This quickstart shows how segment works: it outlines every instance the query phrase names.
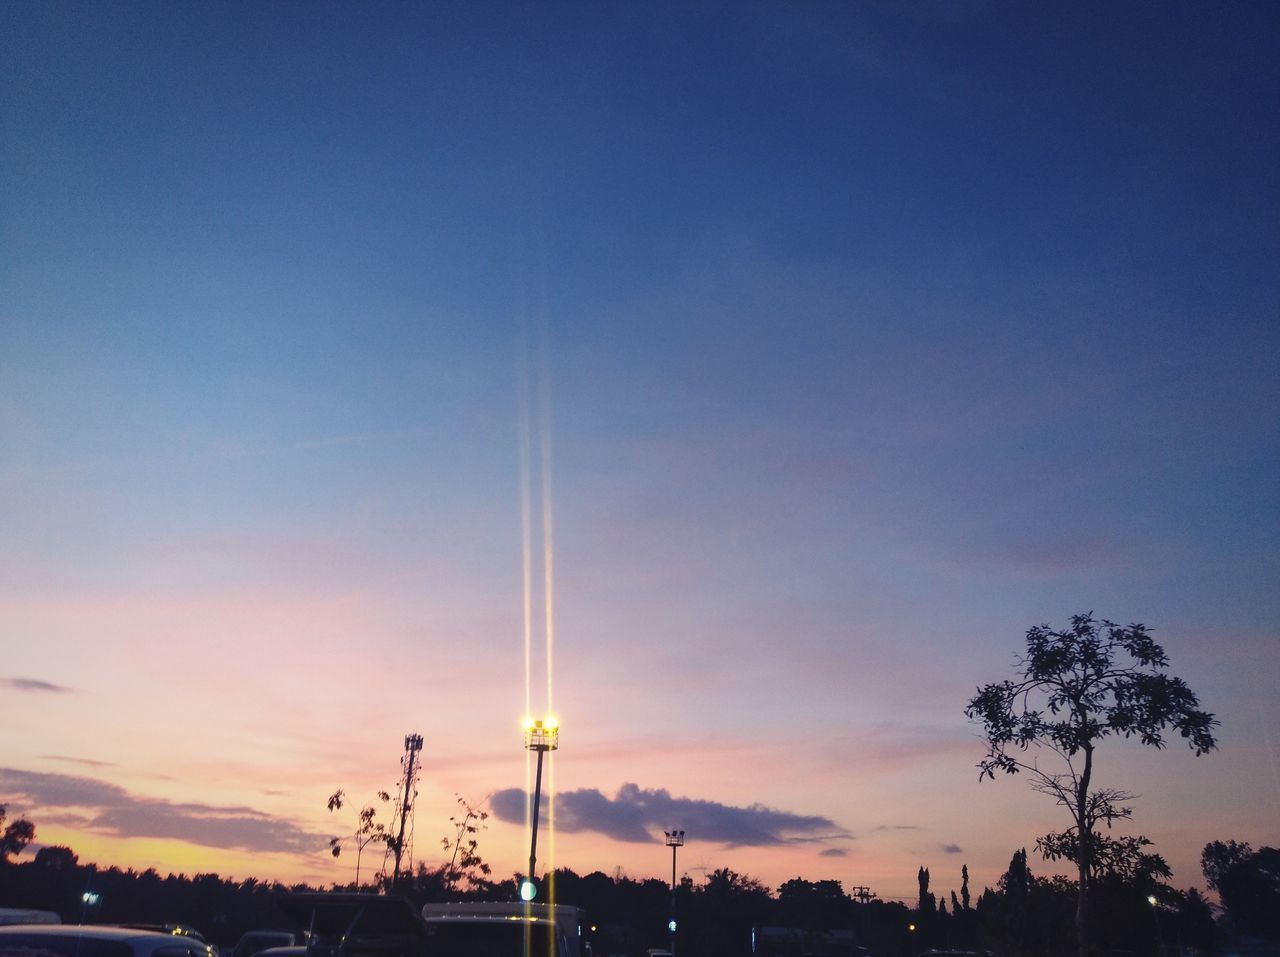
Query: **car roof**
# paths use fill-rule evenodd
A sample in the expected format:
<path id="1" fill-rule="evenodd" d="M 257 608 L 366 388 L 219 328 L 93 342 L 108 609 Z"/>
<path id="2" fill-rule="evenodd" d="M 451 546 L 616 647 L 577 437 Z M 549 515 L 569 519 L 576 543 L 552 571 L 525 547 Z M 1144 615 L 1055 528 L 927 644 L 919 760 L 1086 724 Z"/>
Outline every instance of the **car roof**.
<path id="1" fill-rule="evenodd" d="M 174 936 L 192 937 L 204 941 L 205 937 L 200 931 L 188 925 L 177 923 L 122 923 L 117 926 L 136 930 L 153 931 Z"/>
<path id="2" fill-rule="evenodd" d="M 124 940 L 159 938 L 172 941 L 176 935 L 147 930 L 110 925 L 42 924 L 0 926 L 0 935 L 14 935 L 18 934 L 40 936 L 71 936 L 90 937 L 102 940 Z"/>
<path id="3" fill-rule="evenodd" d="M 422 939 L 425 935 L 425 927 L 415 907 L 406 899 L 394 896 L 344 892 L 294 892 L 277 898 L 278 908 L 299 925 L 327 938 L 340 939 L 346 935 L 367 936 L 404 936 Z"/>

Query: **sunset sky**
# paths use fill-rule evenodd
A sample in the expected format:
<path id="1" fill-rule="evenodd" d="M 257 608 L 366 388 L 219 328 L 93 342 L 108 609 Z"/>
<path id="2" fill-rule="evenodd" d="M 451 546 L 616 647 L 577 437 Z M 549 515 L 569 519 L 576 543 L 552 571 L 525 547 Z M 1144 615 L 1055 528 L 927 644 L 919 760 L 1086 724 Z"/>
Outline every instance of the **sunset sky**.
<path id="1" fill-rule="evenodd" d="M 945 895 L 967 863 L 976 889 L 996 881 L 1014 851 L 1069 822 L 1021 778 L 977 782 L 983 742 L 962 711 L 977 685 L 1010 676 L 1027 627 L 1084 612 L 1149 626 L 1220 727 L 1216 754 L 1108 743 L 1099 756 L 1100 781 L 1141 794 L 1133 824 L 1172 863 L 1176 887 L 1203 886 L 1198 854 L 1208 840 L 1280 843 L 1280 362 L 1280 10 L 1272 3 L 437 3 L 8 3 L 0 8 L 0 803 L 87 863 L 326 884 L 353 878 L 355 858 L 329 856 L 328 839 L 354 830 L 356 805 L 395 785 L 405 734 L 425 736 L 414 858 L 434 865 L 458 794 L 493 811 L 479 849 L 504 877 L 527 859 L 521 718 L 554 711 L 564 727 L 549 773 L 554 834 L 539 839 L 539 865 L 669 877 L 663 827 L 687 830 L 678 868 L 694 879 L 725 866 L 776 886 L 797 875 L 912 898 L 920 865 Z M 340 787 L 356 804 L 330 814 L 325 798 Z"/>

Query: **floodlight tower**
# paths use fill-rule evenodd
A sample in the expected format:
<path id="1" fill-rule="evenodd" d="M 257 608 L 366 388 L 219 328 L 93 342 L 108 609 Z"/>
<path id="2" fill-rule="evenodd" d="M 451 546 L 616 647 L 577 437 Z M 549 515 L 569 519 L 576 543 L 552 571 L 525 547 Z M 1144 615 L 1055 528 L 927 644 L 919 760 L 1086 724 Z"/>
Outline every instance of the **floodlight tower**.
<path id="1" fill-rule="evenodd" d="M 669 948 L 671 957 L 675 957 L 677 919 L 676 918 L 676 854 L 677 848 L 684 845 L 685 831 L 678 829 L 664 831 L 667 846 L 671 847 L 672 853 L 671 908 L 671 915 L 668 927 L 669 931 Z"/>
<path id="2" fill-rule="evenodd" d="M 549 717 L 544 720 L 526 720 L 524 729 L 525 733 L 524 741 L 526 749 L 537 753 L 535 784 L 532 796 L 530 857 L 526 880 L 520 885 L 520 897 L 526 901 L 531 901 L 536 894 L 536 849 L 543 761 L 544 753 L 558 749 L 559 726 L 555 718 Z"/>
<path id="3" fill-rule="evenodd" d="M 417 783 L 420 770 L 419 754 L 423 746 L 423 738 L 420 734 L 412 733 L 404 738 L 405 755 L 402 759 L 403 775 L 399 784 L 401 802 L 398 808 L 399 824 L 397 837 L 393 846 L 394 864 L 392 883 L 393 889 L 398 883 L 403 855 L 408 851 L 408 860 L 412 865 L 412 845 L 414 804 L 417 794 Z M 408 824 L 408 842 L 406 845 L 406 824 Z"/>

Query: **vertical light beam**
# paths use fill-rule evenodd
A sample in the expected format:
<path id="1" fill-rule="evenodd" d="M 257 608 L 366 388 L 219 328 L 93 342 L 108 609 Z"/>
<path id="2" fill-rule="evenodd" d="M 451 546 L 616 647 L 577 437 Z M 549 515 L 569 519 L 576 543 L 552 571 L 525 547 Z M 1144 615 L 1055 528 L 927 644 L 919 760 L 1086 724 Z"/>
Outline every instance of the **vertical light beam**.
<path id="1" fill-rule="evenodd" d="M 548 714 L 554 714 L 553 689 L 554 614 L 554 546 L 552 504 L 551 435 L 551 409 L 546 324 L 544 316 L 540 346 L 539 379 L 539 420 L 542 512 L 544 600 L 546 685 L 546 705 Z"/>

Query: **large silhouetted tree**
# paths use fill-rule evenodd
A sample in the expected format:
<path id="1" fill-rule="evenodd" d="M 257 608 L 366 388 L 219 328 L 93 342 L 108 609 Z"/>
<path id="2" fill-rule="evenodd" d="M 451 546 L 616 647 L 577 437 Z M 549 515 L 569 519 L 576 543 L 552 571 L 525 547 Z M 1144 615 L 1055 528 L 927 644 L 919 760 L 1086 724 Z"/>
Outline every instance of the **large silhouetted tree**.
<path id="1" fill-rule="evenodd" d="M 1073 616 L 1070 627 L 1060 631 L 1043 624 L 1027 630 L 1025 654 L 1017 659 L 1018 678 L 981 686 L 964 711 L 969 718 L 982 722 L 989 750 L 979 765 L 981 778 L 995 776 L 995 771 L 1030 774 L 1033 789 L 1052 798 L 1071 814 L 1071 827 L 1039 838 L 1036 845 L 1047 859 L 1067 859 L 1076 865 L 1078 876 L 1076 915 L 1077 948 L 1082 957 L 1088 952 L 1088 902 L 1091 879 L 1099 872 L 1149 871 L 1163 862 L 1142 850 L 1149 842 L 1143 837 L 1112 839 L 1098 832 L 1098 826 L 1131 817 L 1133 795 L 1120 789 L 1095 786 L 1095 750 L 1102 741 L 1113 736 L 1138 739 L 1142 744 L 1163 748 L 1167 731 L 1176 731 L 1199 756 L 1215 748 L 1214 716 L 1200 709 L 1198 699 L 1181 679 L 1166 674 L 1167 656 L 1141 623 L 1124 627 L 1086 614 Z M 1049 751 L 1058 761 L 1043 767 L 1039 757 Z"/>

